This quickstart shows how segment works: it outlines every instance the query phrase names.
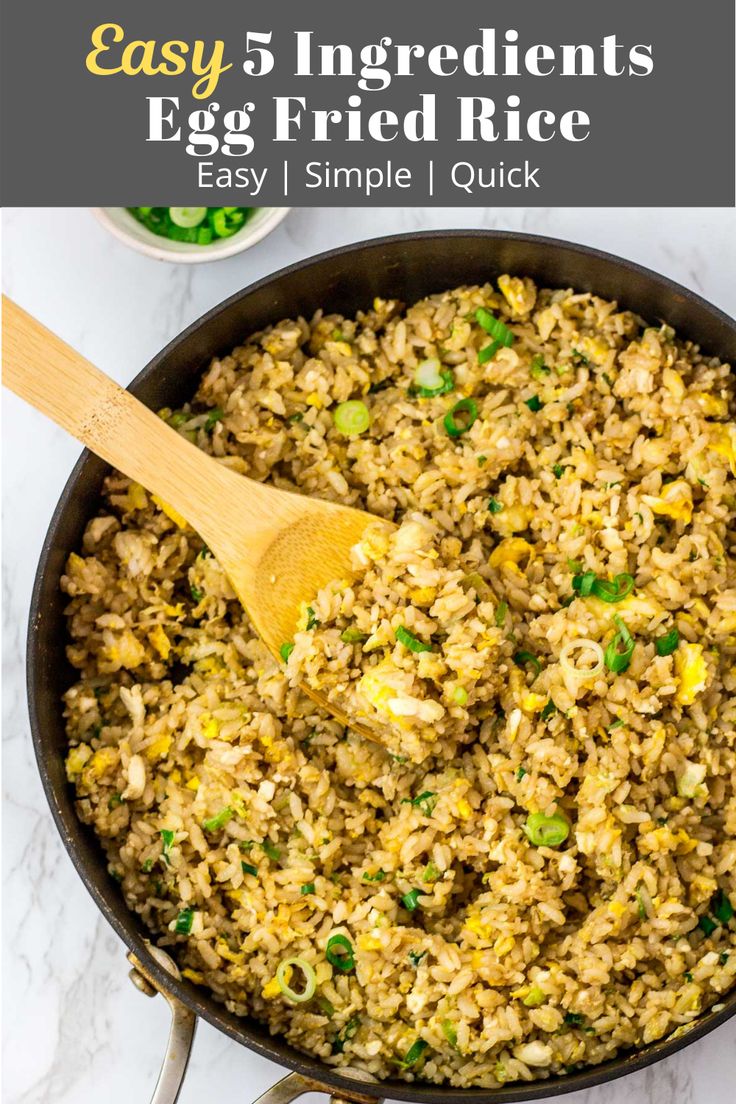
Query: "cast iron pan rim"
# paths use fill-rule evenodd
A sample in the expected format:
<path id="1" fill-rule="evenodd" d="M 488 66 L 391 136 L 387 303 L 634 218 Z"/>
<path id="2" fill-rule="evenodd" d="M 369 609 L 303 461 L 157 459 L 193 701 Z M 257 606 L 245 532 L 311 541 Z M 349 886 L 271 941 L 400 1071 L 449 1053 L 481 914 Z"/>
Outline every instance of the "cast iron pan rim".
<path id="1" fill-rule="evenodd" d="M 26 664 L 29 710 L 34 750 L 46 798 L 63 843 L 81 879 L 95 903 L 122 941 L 142 959 L 150 973 L 202 1019 L 249 1049 L 312 1080 L 349 1094 L 356 1091 L 375 1097 L 387 1096 L 419 1104 L 489 1104 L 538 1099 L 590 1088 L 644 1068 L 685 1047 L 715 1029 L 736 1014 L 734 994 L 726 995 L 724 1008 L 708 1014 L 680 1036 L 632 1052 L 577 1073 L 529 1083 L 516 1083 L 500 1089 L 458 1089 L 450 1086 L 388 1081 L 373 1084 L 353 1080 L 290 1047 L 285 1055 L 252 1034 L 246 1020 L 237 1029 L 220 1013 L 202 1002 L 196 988 L 170 977 L 150 954 L 134 925 L 137 919 L 132 912 L 128 923 L 121 919 L 89 877 L 85 861 L 66 830 L 65 816 L 46 766 L 38 712 L 39 688 L 36 666 L 36 630 L 44 579 L 49 568 L 57 526 L 69 507 L 92 454 L 86 449 L 75 465 L 55 509 L 42 548 L 31 597 Z M 714 317 L 721 325 L 734 330 L 736 322 L 704 298 L 659 273 L 609 253 L 559 239 L 511 231 L 458 229 L 414 232 L 371 239 L 328 250 L 285 267 L 245 287 L 205 313 L 166 345 L 128 385 L 134 393 L 158 368 L 171 351 L 183 343 L 201 327 L 255 291 L 319 262 L 353 253 L 369 252 L 391 244 L 418 240 L 486 239 L 490 242 L 511 241 L 547 246 L 551 251 L 564 250 L 585 257 L 593 257 L 617 266 L 621 271 L 644 276 Z"/>

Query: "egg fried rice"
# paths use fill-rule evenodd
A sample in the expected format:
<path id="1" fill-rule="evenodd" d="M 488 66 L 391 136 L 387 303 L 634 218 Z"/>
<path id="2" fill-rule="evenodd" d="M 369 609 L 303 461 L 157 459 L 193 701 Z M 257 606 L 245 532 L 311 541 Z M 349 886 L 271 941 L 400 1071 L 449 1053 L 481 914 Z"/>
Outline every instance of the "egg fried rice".
<path id="1" fill-rule="evenodd" d="M 381 299 L 354 319 L 325 314 L 279 323 L 210 364 L 190 405 L 159 413 L 180 433 L 238 473 L 368 510 L 382 519 L 355 551 L 354 574 L 317 594 L 278 664 L 255 636 L 218 562 L 173 508 L 116 472 L 107 478 L 103 504 L 65 568 L 70 661 L 80 676 L 64 697 L 70 749 L 65 763 L 81 819 L 96 831 L 126 901 L 189 980 L 326 1063 L 388 1077 L 481 1087 L 545 1077 L 602 1061 L 685 1028 L 736 982 L 736 435 L 733 374 L 665 325 L 652 326 L 592 294 L 537 289 L 531 280 L 505 276 L 496 284 L 438 293 L 410 307 Z M 346 730 L 298 689 L 300 678 L 351 697 L 357 714 L 386 731 L 387 748 Z"/>

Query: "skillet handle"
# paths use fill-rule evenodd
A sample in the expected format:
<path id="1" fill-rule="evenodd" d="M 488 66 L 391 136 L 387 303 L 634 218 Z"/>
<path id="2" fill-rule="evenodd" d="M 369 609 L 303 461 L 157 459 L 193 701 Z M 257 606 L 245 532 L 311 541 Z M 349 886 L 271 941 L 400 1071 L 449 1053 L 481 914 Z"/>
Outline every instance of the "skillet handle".
<path id="1" fill-rule="evenodd" d="M 132 968 L 129 973 L 132 983 L 145 995 L 152 997 L 159 993 L 164 996 L 170 1006 L 172 1017 L 170 1032 L 163 1063 L 150 1104 L 176 1104 L 184 1081 L 196 1030 L 196 1016 L 170 991 L 153 978 L 135 954 L 131 951 L 127 956 Z M 288 1104 L 298 1097 L 311 1092 L 323 1092 L 330 1095 L 330 1104 L 384 1104 L 383 1100 L 356 1092 L 333 1094 L 326 1086 L 294 1072 L 283 1078 L 257 1098 L 254 1104 Z M 152 945 L 148 948 L 164 969 L 178 976 L 178 970 L 169 955 Z M 352 1071 L 358 1077 L 371 1082 L 375 1079 L 361 1071 Z"/>
<path id="2" fill-rule="evenodd" d="M 132 967 L 128 976 L 139 991 L 152 998 L 158 993 L 164 996 L 170 1007 L 172 1016 L 170 1031 L 163 1063 L 151 1100 L 151 1104 L 176 1104 L 184 1081 L 196 1030 L 196 1016 L 172 993 L 155 981 L 134 953 L 130 952 L 127 957 Z M 171 971 L 176 969 L 171 959 L 155 947 L 149 947 L 162 966 Z"/>

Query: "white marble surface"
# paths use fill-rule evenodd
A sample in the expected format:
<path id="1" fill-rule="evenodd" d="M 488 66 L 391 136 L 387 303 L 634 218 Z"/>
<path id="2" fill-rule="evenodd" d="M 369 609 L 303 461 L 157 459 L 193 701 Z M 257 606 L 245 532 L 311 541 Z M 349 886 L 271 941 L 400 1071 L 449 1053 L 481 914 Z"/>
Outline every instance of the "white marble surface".
<path id="1" fill-rule="evenodd" d="M 127 981 L 123 946 L 98 915 L 56 836 L 36 774 L 28 732 L 23 671 L 24 634 L 33 572 L 50 514 L 79 449 L 69 438 L 7 394 L 3 394 L 4 520 L 3 626 L 4 630 L 4 1103 L 13 1104 L 119 1104 L 148 1100 L 157 1074 L 168 1017 L 161 999 L 146 1001 Z M 4 214 L 4 290 L 120 381 L 127 382 L 161 346 L 197 316 L 235 290 L 285 264 L 332 246 L 388 232 L 428 228 L 477 226 L 522 229 L 580 241 L 622 254 L 682 281 L 736 316 L 736 212 L 729 210 L 616 210 L 518 209 L 458 209 L 296 210 L 268 240 L 239 258 L 193 268 L 162 265 L 135 254 L 106 235 L 85 209 L 9 209 Z M 736 1021 L 691 1048 L 640 1074 L 566 1099 L 572 1104 L 723 1104 L 733 1101 L 736 1069 Z M 217 1099 L 248 1104 L 282 1072 L 204 1025 L 200 1029 L 181 1104 Z"/>

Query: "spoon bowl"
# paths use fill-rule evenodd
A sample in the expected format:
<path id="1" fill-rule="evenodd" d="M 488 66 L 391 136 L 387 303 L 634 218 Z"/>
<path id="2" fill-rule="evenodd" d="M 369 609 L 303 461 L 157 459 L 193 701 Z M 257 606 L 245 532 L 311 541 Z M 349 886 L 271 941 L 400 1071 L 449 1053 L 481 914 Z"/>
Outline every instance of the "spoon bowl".
<path id="1" fill-rule="evenodd" d="M 156 495 L 200 535 L 224 569 L 256 632 L 278 660 L 282 645 L 293 640 L 301 607 L 331 580 L 350 574 L 350 550 L 376 518 L 363 511 L 272 487 L 236 473 L 190 443 L 153 412 L 14 303 L 3 296 L 3 383 L 19 396 L 57 423 L 100 457 Z M 324 709 L 375 741 L 377 735 L 355 725 L 340 707 L 306 685 L 303 689 Z"/>

